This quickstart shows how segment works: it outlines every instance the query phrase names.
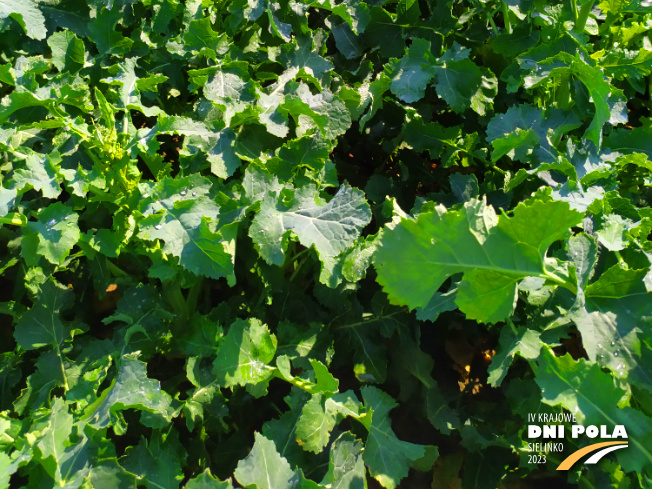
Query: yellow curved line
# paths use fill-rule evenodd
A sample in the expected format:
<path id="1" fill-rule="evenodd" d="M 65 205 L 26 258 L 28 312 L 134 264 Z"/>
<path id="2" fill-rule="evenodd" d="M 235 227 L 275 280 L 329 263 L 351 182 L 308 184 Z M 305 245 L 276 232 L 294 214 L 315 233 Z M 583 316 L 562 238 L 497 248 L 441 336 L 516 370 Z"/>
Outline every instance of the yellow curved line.
<path id="1" fill-rule="evenodd" d="M 585 455 L 601 448 L 613 445 L 627 445 L 627 442 L 619 441 L 614 441 L 610 442 L 603 442 L 590 445 L 578 450 L 570 455 L 558 466 L 556 470 L 567 470 L 571 468 L 577 461 Z"/>

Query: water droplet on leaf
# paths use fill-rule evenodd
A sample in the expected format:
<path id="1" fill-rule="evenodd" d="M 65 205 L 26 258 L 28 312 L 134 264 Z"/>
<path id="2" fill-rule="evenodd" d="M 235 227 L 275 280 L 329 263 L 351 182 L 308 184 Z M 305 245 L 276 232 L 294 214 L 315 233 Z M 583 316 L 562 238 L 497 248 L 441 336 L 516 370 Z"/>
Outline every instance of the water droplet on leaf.
<path id="1" fill-rule="evenodd" d="M 155 229 L 159 230 L 162 229 L 162 225 L 161 224 L 157 224 L 155 227 Z"/>
<path id="2" fill-rule="evenodd" d="M 183 189 L 180 193 L 181 196 L 183 196 L 187 195 L 188 191 L 187 189 Z"/>

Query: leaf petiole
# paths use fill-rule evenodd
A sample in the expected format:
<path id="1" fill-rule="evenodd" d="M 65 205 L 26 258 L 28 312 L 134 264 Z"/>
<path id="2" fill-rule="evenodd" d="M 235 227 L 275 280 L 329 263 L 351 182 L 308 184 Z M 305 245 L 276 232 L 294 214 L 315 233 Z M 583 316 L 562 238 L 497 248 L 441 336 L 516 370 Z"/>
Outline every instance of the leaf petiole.
<path id="1" fill-rule="evenodd" d="M 501 1 L 501 6 L 503 17 L 504 24 L 506 31 L 508 34 L 512 34 L 512 27 L 511 22 L 509 16 L 509 9 L 507 3 L 503 1 Z"/>
<path id="2" fill-rule="evenodd" d="M 24 227 L 27 223 L 27 218 L 23 214 L 17 213 L 11 213 L 4 217 L 0 217 L 0 224 L 5 224 Z"/>

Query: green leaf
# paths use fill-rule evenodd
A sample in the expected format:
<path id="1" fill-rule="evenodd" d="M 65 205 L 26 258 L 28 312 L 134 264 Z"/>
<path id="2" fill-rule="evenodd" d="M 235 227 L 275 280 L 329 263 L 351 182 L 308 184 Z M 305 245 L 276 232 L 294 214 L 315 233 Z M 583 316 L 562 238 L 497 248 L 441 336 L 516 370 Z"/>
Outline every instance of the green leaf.
<path id="1" fill-rule="evenodd" d="M 279 455 L 273 442 L 256 432 L 253 448 L 249 454 L 245 459 L 239 461 L 234 473 L 236 480 L 244 487 L 252 486 L 261 489 L 287 489 L 295 487 L 293 480 L 295 474 L 287 460 Z"/>
<path id="2" fill-rule="evenodd" d="M 329 454 L 329 460 L 328 471 L 322 480 L 320 485 L 325 485 L 333 489 L 366 489 L 366 470 L 363 459 L 363 444 L 350 432 L 343 433 L 334 441 Z"/>
<path id="3" fill-rule="evenodd" d="M 303 246 L 310 247 L 314 245 L 319 254 L 327 257 L 336 256 L 353 245 L 363 228 L 370 220 L 371 214 L 363 193 L 359 190 L 344 185 L 328 203 L 323 202 L 314 186 L 308 185 L 296 190 L 290 201 L 286 203 L 282 197 L 269 194 L 262 200 L 260 212 L 256 215 L 249 230 L 249 234 L 256 244 L 261 257 L 269 264 L 283 264 L 287 242 L 290 232 L 295 233 Z"/>
<path id="4" fill-rule="evenodd" d="M 184 458 L 181 454 L 182 450 L 180 446 L 175 431 L 164 439 L 161 435 L 154 434 L 148 443 L 143 436 L 137 446 L 129 448 L 124 457 L 122 464 L 128 471 L 136 475 L 138 479 L 147 481 L 148 487 L 161 488 L 167 488 L 178 487 L 180 482 L 184 478 L 180 462 Z"/>
<path id="5" fill-rule="evenodd" d="M 431 159 L 441 159 L 444 167 L 449 167 L 456 163 L 461 162 L 465 166 L 472 162 L 474 158 L 472 151 L 473 142 L 471 137 L 468 138 L 468 142 L 463 139 L 461 126 L 444 127 L 437 122 L 433 122 L 425 124 L 421 118 L 416 118 L 405 125 L 403 132 L 405 136 L 405 140 L 415 151 L 419 152 L 428 151 Z M 468 143 L 472 143 L 470 148 Z"/>
<path id="6" fill-rule="evenodd" d="M 598 280 L 590 284 L 585 291 L 587 297 L 595 297 L 617 299 L 635 295 L 647 293 L 643 280 L 649 270 L 645 269 L 637 270 L 630 269 L 626 269 L 618 264 L 610 268 L 600 276 Z"/>
<path id="7" fill-rule="evenodd" d="M 39 40 L 45 38 L 47 31 L 45 25 L 45 19 L 42 13 L 37 7 L 36 3 L 30 0 L 21 1 L 19 0 L 0 0 L 0 19 L 3 20 L 10 17 L 17 21 L 25 31 L 30 38 Z"/>
<path id="8" fill-rule="evenodd" d="M 371 100 L 371 103 L 366 111 L 360 118 L 360 124 L 361 130 L 366 126 L 367 122 L 371 120 L 375 115 L 384 105 L 384 94 L 388 91 L 392 81 L 390 77 L 383 72 L 381 72 L 376 79 L 369 84 L 368 95 Z"/>
<path id="9" fill-rule="evenodd" d="M 203 88 L 204 96 L 219 107 L 224 112 L 224 121 L 228 126 L 233 116 L 245 110 L 255 99 L 255 93 L 252 82 L 250 81 L 246 63 L 236 63 L 225 63 L 217 69 L 211 79 Z"/>
<path id="10" fill-rule="evenodd" d="M 93 487 L 113 487 L 117 489 L 130 489 L 136 485 L 136 477 L 121 467 L 115 459 L 109 459 L 101 463 L 97 463 L 91 468 L 90 481 Z"/>
<path id="11" fill-rule="evenodd" d="M 96 45 L 100 55 L 104 56 L 112 54 L 118 56 L 125 55 L 130 49 L 133 44 L 132 40 L 123 36 L 120 30 L 116 28 L 117 24 L 124 19 L 120 9 L 115 9 L 99 8 L 94 22 L 88 24 L 89 37 Z"/>
<path id="12" fill-rule="evenodd" d="M 615 48 L 607 51 L 604 57 L 599 60 L 599 64 L 603 67 L 607 76 L 615 78 L 619 80 L 626 80 L 638 88 L 641 84 L 644 88 L 644 83 L 634 83 L 643 80 L 652 73 L 652 50 L 647 49 L 633 50 Z"/>
<path id="13" fill-rule="evenodd" d="M 393 63 L 391 66 L 391 77 L 390 90 L 403 101 L 407 103 L 415 102 L 423 98 L 425 94 L 425 89 L 435 75 L 435 70 L 433 66 L 434 58 L 431 53 L 430 42 L 424 39 L 414 39 L 403 58 L 398 62 Z"/>
<path id="14" fill-rule="evenodd" d="M 73 425 L 73 417 L 68 411 L 68 407 L 61 398 L 56 398 L 51 408 L 47 422 L 44 428 L 45 435 L 38 443 L 37 445 L 40 452 L 41 462 L 56 481 L 62 481 L 61 465 L 63 461 L 67 440 L 71 434 Z"/>
<path id="15" fill-rule="evenodd" d="M 187 489 L 234 489 L 230 481 L 221 481 L 212 475 L 210 469 L 206 468 L 202 473 L 188 481 L 184 488 Z"/>
<path id="16" fill-rule="evenodd" d="M 362 53 L 362 48 L 356 35 L 353 31 L 349 24 L 342 20 L 337 16 L 331 15 L 326 19 L 325 23 L 330 29 L 338 49 L 347 59 L 354 59 L 360 57 Z"/>
<path id="17" fill-rule="evenodd" d="M 629 271 L 621 270 L 618 264 L 606 271 L 596 282 L 587 287 L 586 298 L 580 298 L 569 315 L 577 327 L 582 336 L 583 345 L 590 360 L 610 369 L 619 378 L 627 378 L 629 382 L 652 392 L 652 372 L 644 359 L 648 348 L 643 338 L 647 338 L 646 328 L 652 321 L 652 316 L 648 304 L 650 299 L 643 280 L 646 271 Z"/>
<path id="18" fill-rule="evenodd" d="M 357 418 L 360 414 L 360 404 L 351 390 L 347 392 L 330 396 L 320 393 L 313 395 L 309 401 L 303 406 L 300 417 L 296 424 L 296 440 L 304 450 L 320 453 L 329 442 L 331 431 L 342 418 L 349 415 Z"/>
<path id="19" fill-rule="evenodd" d="M 52 52 L 52 61 L 61 73 L 65 70 L 74 72 L 80 69 L 83 65 L 85 61 L 85 50 L 83 41 L 77 37 L 74 33 L 68 30 L 64 30 L 53 34 L 49 37 L 47 42 Z"/>
<path id="20" fill-rule="evenodd" d="M 37 263 L 32 253 L 44 256 L 46 260 L 55 265 L 62 264 L 80 238 L 80 233 L 78 225 L 78 214 L 60 202 L 56 202 L 47 207 L 39 213 L 37 222 L 29 221 L 24 232 L 22 254 L 28 263 Z"/>
<path id="21" fill-rule="evenodd" d="M 498 94 L 498 81 L 490 70 L 479 67 L 469 59 L 463 59 L 447 62 L 442 66 L 434 67 L 437 76 L 436 89 L 439 96 L 446 101 L 455 112 L 462 112 L 471 107 L 479 116 L 484 114 L 493 107 L 493 98 Z"/>
<path id="22" fill-rule="evenodd" d="M 11 460 L 8 454 L 0 451 L 0 488 L 4 489 L 9 487 L 10 478 L 13 472 L 10 472 Z"/>
<path id="23" fill-rule="evenodd" d="M 48 345 L 58 349 L 61 344 L 71 336 L 71 327 L 63 323 L 60 317 L 61 312 L 67 310 L 73 305 L 74 297 L 72 291 L 61 286 L 53 280 L 48 280 L 41 287 L 37 302 L 24 314 L 16 324 L 14 332 L 14 336 L 19 346 L 26 350 L 33 350 Z"/>
<path id="24" fill-rule="evenodd" d="M 402 479 L 406 477 L 411 466 L 417 461 L 426 455 L 426 446 L 413 444 L 399 440 L 392 430 L 389 412 L 397 406 L 396 402 L 387 394 L 372 386 L 366 386 L 361 389 L 365 407 L 371 415 L 361 420 L 369 432 L 363 457 L 366 464 L 372 476 L 384 487 L 388 489 L 395 489 Z"/>
<path id="25" fill-rule="evenodd" d="M 491 142 L 494 148 L 492 155 L 492 161 L 496 161 L 505 154 L 516 160 L 528 163 L 532 166 L 537 166 L 531 161 L 534 155 L 534 162 L 553 162 L 557 160 L 558 150 L 554 147 L 563 134 L 581 125 L 581 121 L 573 114 L 567 114 L 561 111 L 549 110 L 544 111 L 526 104 L 511 106 L 505 113 L 494 116 L 487 126 L 487 140 Z"/>
<path id="26" fill-rule="evenodd" d="M 15 171 L 11 188 L 18 189 L 23 192 L 29 189 L 41 190 L 44 197 L 55 199 L 61 194 L 61 188 L 58 181 L 57 166 L 51 157 L 40 157 L 39 155 L 33 154 L 26 158 L 25 163 L 25 167 L 20 168 Z"/>
<path id="27" fill-rule="evenodd" d="M 488 368 L 488 383 L 494 387 L 499 387 L 506 375 L 507 371 L 513 360 L 516 354 L 528 360 L 535 360 L 539 355 L 541 345 L 540 334 L 536 331 L 526 328 L 519 328 L 516 333 L 509 327 L 503 326 L 501 330 L 498 349 Z"/>
<path id="28" fill-rule="evenodd" d="M 273 368 L 267 366 L 275 356 L 277 342 L 276 337 L 269 332 L 268 327 L 256 319 L 243 320 L 238 319 L 230 326 L 225 338 L 218 351 L 213 366 L 213 370 L 219 383 L 227 387 L 239 385 L 266 383 L 273 375 Z"/>
<path id="29" fill-rule="evenodd" d="M 585 425 L 606 425 L 612 429 L 617 425 L 625 425 L 628 435 L 629 447 L 624 454 L 617 454 L 618 462 L 627 471 L 641 471 L 644 466 L 649 468 L 652 463 L 652 453 L 649 448 L 652 444 L 652 420 L 641 412 L 630 407 L 619 407 L 619 401 L 626 397 L 626 392 L 616 385 L 613 378 L 601 370 L 600 366 L 582 359 L 575 361 L 567 354 L 558 358 L 547 348 L 543 348 L 539 363 L 539 369 L 535 379 L 542 392 L 542 402 L 552 406 L 560 405 L 574 415 L 579 423 Z"/>
<path id="30" fill-rule="evenodd" d="M 434 427 L 444 434 L 449 434 L 451 430 L 459 428 L 460 421 L 455 411 L 449 406 L 448 401 L 444 396 L 437 384 L 433 384 L 426 392 L 425 407 L 428 420 Z"/>
<path id="31" fill-rule="evenodd" d="M 459 211 L 446 211 L 442 208 L 420 214 L 416 220 L 405 219 L 392 230 L 384 230 L 374 260 L 379 282 L 395 303 L 406 304 L 411 308 L 426 307 L 446 279 L 457 273 L 464 273 L 455 301 L 467 317 L 485 322 L 496 322 L 504 319 L 512 313 L 516 299 L 516 285 L 519 280 L 528 276 L 550 277 L 547 267 L 546 250 L 556 240 L 569 237 L 569 228 L 581 222 L 582 214 L 571 210 L 565 202 L 534 202 L 517 206 L 512 217 L 505 215 L 496 216 L 492 208 L 480 201 L 468 201 Z M 543 223 L 533 230 L 531 222 Z"/>
<path id="32" fill-rule="evenodd" d="M 293 117 L 299 127 L 297 133 L 300 137 L 310 130 L 314 123 L 326 139 L 334 139 L 346 132 L 351 124 L 351 117 L 346 105 L 329 91 L 324 89 L 320 94 L 313 95 L 306 83 L 300 83 L 293 94 L 286 95 L 285 100 L 281 107 Z"/>
<path id="33" fill-rule="evenodd" d="M 617 214 L 608 214 L 601 219 L 600 228 L 596 231 L 597 241 L 610 251 L 619 251 L 624 249 L 628 244 L 627 232 L 634 227 L 634 223 L 630 219 L 624 218 Z"/>
<path id="34" fill-rule="evenodd" d="M 112 385 L 105 390 L 96 401 L 85 410 L 85 415 L 90 425 L 98 429 L 114 426 L 114 430 L 124 431 L 124 427 L 120 426 L 122 422 L 119 416 L 119 411 L 131 408 L 151 413 L 169 422 L 172 418 L 171 397 L 166 392 L 161 390 L 159 381 L 148 378 L 147 373 L 147 367 L 145 363 L 137 359 L 135 355 L 124 355 L 120 360 L 119 372 Z"/>
<path id="35" fill-rule="evenodd" d="M 138 77 L 135 72 L 137 65 L 137 58 L 127 58 L 124 62 L 119 64 L 117 73 L 114 76 L 102 79 L 103 82 L 111 85 L 115 85 L 119 87 L 118 92 L 118 107 L 122 109 L 135 109 L 143 111 L 140 100 L 140 94 L 138 88 Z"/>
<path id="36" fill-rule="evenodd" d="M 158 85 L 170 79 L 166 76 L 159 73 L 138 79 L 136 83 L 136 88 L 141 91 L 154 92 L 160 91 Z"/>
<path id="37" fill-rule="evenodd" d="M 165 178 L 155 184 L 141 187 L 141 193 L 149 195 L 140 204 L 141 211 L 145 218 L 140 221 L 138 236 L 143 239 L 150 240 L 159 239 L 164 242 L 163 251 L 179 258 L 179 264 L 196 274 L 212 278 L 232 277 L 233 273 L 234 247 L 233 238 L 226 229 L 224 233 L 216 229 L 216 221 L 220 210 L 215 202 L 207 196 L 211 185 L 210 181 L 199 175 L 177 179 Z"/>
<path id="38" fill-rule="evenodd" d="M 614 129 L 605 140 L 604 146 L 611 149 L 612 151 L 621 152 L 626 154 L 634 152 L 646 154 L 648 158 L 652 158 L 652 119 L 642 119 L 643 125 L 632 129 L 618 128 Z"/>

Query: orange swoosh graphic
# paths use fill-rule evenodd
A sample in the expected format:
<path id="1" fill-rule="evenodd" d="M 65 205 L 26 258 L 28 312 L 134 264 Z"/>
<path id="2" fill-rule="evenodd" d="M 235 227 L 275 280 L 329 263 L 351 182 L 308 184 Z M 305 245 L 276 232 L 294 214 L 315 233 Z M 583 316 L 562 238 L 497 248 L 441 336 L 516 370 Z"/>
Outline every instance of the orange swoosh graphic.
<path id="1" fill-rule="evenodd" d="M 615 445 L 626 445 L 628 442 L 618 441 L 613 441 L 611 442 L 604 442 L 593 444 L 578 450 L 570 455 L 558 466 L 556 470 L 568 470 L 573 465 L 581 458 L 585 455 L 592 452 L 604 447 Z"/>

